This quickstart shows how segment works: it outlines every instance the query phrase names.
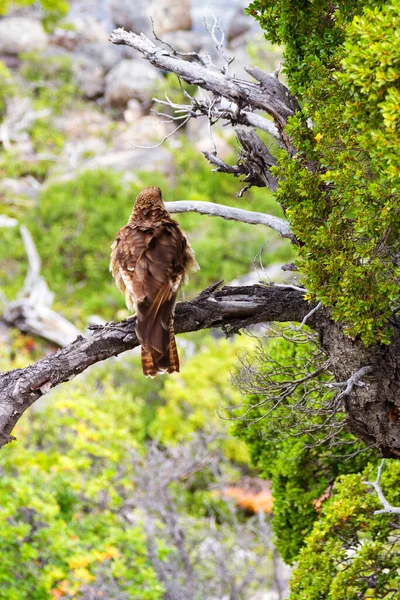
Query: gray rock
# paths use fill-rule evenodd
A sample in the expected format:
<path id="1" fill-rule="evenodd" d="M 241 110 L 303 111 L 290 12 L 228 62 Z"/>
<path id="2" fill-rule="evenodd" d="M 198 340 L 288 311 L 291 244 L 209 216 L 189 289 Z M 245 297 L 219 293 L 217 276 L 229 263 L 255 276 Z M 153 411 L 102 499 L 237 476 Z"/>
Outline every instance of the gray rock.
<path id="1" fill-rule="evenodd" d="M 41 51 L 45 49 L 48 41 L 47 36 L 40 21 L 23 17 L 12 17 L 0 19 L 0 54 L 18 55 L 23 52 Z"/>
<path id="2" fill-rule="evenodd" d="M 202 39 L 196 32 L 192 31 L 188 31 L 178 30 L 180 31 L 168 32 L 161 36 L 165 47 L 170 50 L 172 46 L 176 50 L 180 52 L 188 53 L 193 52 L 199 52 L 203 46 Z"/>
<path id="3" fill-rule="evenodd" d="M 81 45 L 79 49 L 80 53 L 86 56 L 93 61 L 99 66 L 101 66 L 105 74 L 109 72 L 121 59 L 118 49 L 113 45 L 108 42 L 95 41 Z"/>
<path id="4" fill-rule="evenodd" d="M 130 99 L 128 103 L 127 108 L 124 112 L 124 119 L 126 123 L 133 123 L 139 119 L 143 116 L 143 108 L 139 101 L 135 99 Z"/>
<path id="5" fill-rule="evenodd" d="M 139 172 L 143 171 L 150 172 L 157 171 L 169 176 L 174 173 L 174 163 L 172 155 L 165 148 L 147 149 L 143 149 L 133 148 L 129 150 L 119 151 L 115 151 L 100 155 L 89 160 L 82 165 L 82 170 L 112 169 L 119 172 Z"/>
<path id="6" fill-rule="evenodd" d="M 126 150 L 132 148 L 132 146 L 146 146 L 160 143 L 176 126 L 176 124 L 167 123 L 163 120 L 154 115 L 147 115 L 140 118 L 128 126 L 115 133 L 112 139 L 112 147 L 116 150 Z"/>
<path id="7" fill-rule="evenodd" d="M 157 0 L 149 6 L 148 11 L 154 22 L 154 29 L 157 35 L 172 31 L 183 30 L 190 30 L 192 26 L 191 4 L 190 0 Z"/>
<path id="8" fill-rule="evenodd" d="M 68 23 L 72 26 L 78 41 L 81 44 L 85 42 L 94 42 L 99 41 L 104 43 L 108 42 L 109 33 L 98 20 L 87 15 L 83 16 L 72 17 L 68 18 Z"/>
<path id="9" fill-rule="evenodd" d="M 117 27 L 122 27 L 129 31 L 136 33 L 143 32 L 148 34 L 151 30 L 151 22 L 147 11 L 148 1 L 146 0 L 135 0 L 135 3 L 131 0 L 111 0 L 109 7 L 111 18 Z"/>
<path id="10" fill-rule="evenodd" d="M 243 7 L 238 7 L 236 11 L 232 17 L 228 26 L 227 35 L 229 42 L 236 38 L 240 37 L 247 33 L 251 28 L 254 21 L 250 16 L 245 14 Z"/>
<path id="11" fill-rule="evenodd" d="M 134 0 L 111 0 L 109 8 L 111 17 L 116 26 L 138 33 L 150 33 L 152 29 L 151 18 L 154 22 L 154 29 L 158 35 L 169 31 L 186 30 L 190 30 L 192 26 L 191 8 L 191 4 L 190 0 Z"/>
<path id="12" fill-rule="evenodd" d="M 77 85 L 85 97 L 89 99 L 94 99 L 104 94 L 105 88 L 105 73 L 103 67 L 94 60 L 85 55 L 81 54 L 74 64 L 74 78 Z"/>
<path id="13" fill-rule="evenodd" d="M 141 59 L 127 59 L 114 66 L 106 77 L 105 84 L 105 99 L 108 104 L 112 106 L 121 108 L 125 107 L 130 99 L 134 98 L 142 102 L 150 100 L 156 87 L 158 82 L 162 81 L 162 76 L 159 71 Z"/>

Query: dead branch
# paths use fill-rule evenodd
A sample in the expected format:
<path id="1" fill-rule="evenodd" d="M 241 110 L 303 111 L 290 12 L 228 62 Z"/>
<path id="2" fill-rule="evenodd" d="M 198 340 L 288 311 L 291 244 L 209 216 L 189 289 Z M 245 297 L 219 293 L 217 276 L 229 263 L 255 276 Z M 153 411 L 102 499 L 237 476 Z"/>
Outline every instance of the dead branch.
<path id="1" fill-rule="evenodd" d="M 270 215 L 264 213 L 254 212 L 210 202 L 183 200 L 184 201 L 166 202 L 165 205 L 168 211 L 172 214 L 191 212 L 195 212 L 204 215 L 220 217 L 227 220 L 232 220 L 257 225 L 263 225 L 272 229 L 278 233 L 282 237 L 287 238 L 293 241 L 294 237 L 290 230 L 288 222 L 281 218 Z"/>
<path id="2" fill-rule="evenodd" d="M 236 134 L 240 144 L 238 164 L 234 166 L 228 165 L 214 153 L 203 152 L 208 161 L 215 167 L 214 172 L 221 172 L 230 173 L 237 177 L 243 176 L 242 181 L 246 183 L 245 187 L 237 194 L 240 198 L 246 190 L 253 186 L 260 187 L 267 187 L 274 192 L 277 190 L 278 184 L 277 179 L 271 173 L 270 168 L 276 164 L 276 160 L 254 131 L 248 130 L 237 129 Z"/>
<path id="3" fill-rule="evenodd" d="M 383 514 L 396 514 L 400 515 L 400 507 L 395 507 L 391 505 L 385 497 L 381 488 L 380 483 L 383 467 L 385 463 L 385 459 L 382 459 L 380 466 L 378 468 L 377 476 L 375 482 L 363 481 L 362 483 L 373 487 L 378 496 L 379 500 L 384 508 L 379 510 L 374 511 L 374 515 Z"/>
<path id="4" fill-rule="evenodd" d="M 40 274 L 41 262 L 34 242 L 27 228 L 21 224 L 20 230 L 28 260 L 29 266 L 23 287 L 15 301 L 6 303 L 1 320 L 9 326 L 15 327 L 23 332 L 39 336 L 59 346 L 64 346 L 72 342 L 80 333 L 76 327 L 58 313 L 51 309 L 54 295 L 49 289 L 45 280 Z"/>
<path id="5" fill-rule="evenodd" d="M 159 111 L 151 111 L 161 116 L 165 117 L 170 120 L 184 119 L 187 115 L 191 118 L 209 117 L 210 111 L 210 107 L 212 104 L 212 117 L 214 121 L 220 120 L 225 121 L 233 126 L 242 125 L 256 128 L 266 132 L 274 138 L 280 147 L 284 146 L 278 129 L 273 122 L 258 114 L 254 113 L 249 110 L 243 110 L 239 111 L 237 104 L 222 98 L 213 97 L 212 99 L 206 96 L 202 98 L 196 97 L 189 97 L 190 104 L 177 104 L 172 102 L 167 96 L 164 101 L 153 97 L 153 101 L 171 109 L 176 113 L 176 117 Z"/>
<path id="6" fill-rule="evenodd" d="M 93 364 L 139 346 L 135 331 L 135 317 L 123 321 L 95 327 L 93 333 L 87 337 L 79 336 L 74 342 L 28 367 L 0 374 L 0 447 L 14 438 L 9 435 L 22 414 L 31 404 L 58 385 L 73 378 Z M 251 324 L 272 321 L 301 321 L 310 309 L 301 292 L 294 290 L 255 285 L 246 287 L 224 287 L 220 289 L 215 285 L 203 291 L 195 300 L 177 304 L 175 318 L 175 332 L 181 333 L 216 327 L 221 328 L 228 336 Z"/>
<path id="7" fill-rule="evenodd" d="M 143 34 L 139 35 L 127 32 L 122 29 L 115 29 L 110 36 L 110 42 L 119 45 L 126 45 L 132 47 L 141 53 L 152 64 L 158 68 L 175 73 L 185 81 L 212 92 L 235 103 L 241 109 L 253 112 L 257 110 L 265 111 L 273 118 L 281 136 L 285 139 L 287 138 L 283 131 L 288 118 L 298 110 L 298 103 L 283 84 L 278 81 L 277 75 L 264 73 L 259 69 L 249 69 L 249 73 L 258 80 L 257 84 L 228 76 L 211 65 L 208 67 L 204 66 L 204 60 L 193 60 L 189 62 L 177 57 L 176 53 L 156 45 Z M 287 142 L 288 149 L 291 143 Z"/>

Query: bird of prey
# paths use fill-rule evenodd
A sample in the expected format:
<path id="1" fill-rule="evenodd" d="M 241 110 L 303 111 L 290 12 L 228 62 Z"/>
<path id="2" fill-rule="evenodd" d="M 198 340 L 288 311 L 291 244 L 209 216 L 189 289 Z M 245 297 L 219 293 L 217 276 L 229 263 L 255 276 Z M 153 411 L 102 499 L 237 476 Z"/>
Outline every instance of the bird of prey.
<path id="1" fill-rule="evenodd" d="M 128 310 L 136 310 L 136 331 L 141 347 L 142 366 L 144 375 L 154 377 L 157 373 L 166 371 L 170 373 L 179 371 L 179 360 L 175 340 L 173 317 L 178 291 L 183 281 L 187 282 L 187 274 L 189 270 L 196 271 L 199 267 L 194 257 L 194 253 L 184 233 L 177 222 L 171 218 L 164 205 L 161 190 L 157 187 L 148 187 L 141 191 L 137 197 L 128 224 L 120 229 L 112 246 L 110 269 L 118 287 L 125 297 Z"/>

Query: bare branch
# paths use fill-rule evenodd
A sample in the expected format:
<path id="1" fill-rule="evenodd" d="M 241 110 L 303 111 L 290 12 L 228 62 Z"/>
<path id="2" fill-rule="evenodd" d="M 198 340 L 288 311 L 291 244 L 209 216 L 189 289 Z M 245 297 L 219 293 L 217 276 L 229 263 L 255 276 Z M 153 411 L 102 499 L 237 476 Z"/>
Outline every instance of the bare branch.
<path id="1" fill-rule="evenodd" d="M 238 197 L 241 197 L 246 190 L 253 186 L 262 187 L 267 187 L 273 192 L 277 191 L 278 184 L 277 180 L 269 169 L 276 164 L 276 160 L 265 145 L 253 130 L 248 130 L 237 129 L 236 133 L 240 146 L 238 163 L 234 166 L 228 165 L 214 153 L 204 152 L 203 153 L 209 162 L 216 167 L 213 171 L 220 172 L 230 173 L 237 177 L 243 176 L 242 181 L 246 183 L 245 187 L 238 193 Z"/>
<path id="2" fill-rule="evenodd" d="M 23 412 L 34 402 L 56 386 L 73 378 L 93 364 L 136 347 L 138 343 L 135 331 L 135 318 L 131 318 L 119 323 L 111 323 L 104 326 L 96 326 L 92 335 L 86 338 L 80 336 L 72 343 L 29 367 L 0 374 L 0 447 L 12 439 L 10 433 Z M 245 287 L 224 287 L 218 291 L 215 285 L 204 291 L 193 301 L 177 304 L 175 316 L 175 332 L 181 333 L 215 327 L 222 328 L 228 336 L 251 324 L 272 321 L 301 321 L 309 309 L 309 305 L 304 299 L 302 293 L 297 291 L 257 285 Z"/>
<path id="3" fill-rule="evenodd" d="M 273 122 L 258 114 L 247 110 L 238 110 L 237 104 L 222 98 L 215 97 L 211 100 L 208 98 L 190 98 L 190 104 L 177 104 L 168 99 L 164 100 L 153 98 L 153 101 L 165 106 L 169 107 L 181 115 L 176 117 L 155 111 L 159 115 L 167 117 L 170 120 L 182 119 L 187 115 L 193 118 L 199 118 L 205 116 L 209 116 L 211 103 L 212 105 L 212 116 L 215 121 L 220 120 L 225 120 L 234 126 L 239 125 L 254 127 L 270 134 L 278 143 L 282 147 L 283 143 L 278 129 Z"/>
<path id="4" fill-rule="evenodd" d="M 332 383 L 330 387 L 342 386 L 346 388 L 341 392 L 337 398 L 337 400 L 341 399 L 341 398 L 350 394 L 355 386 L 362 387 L 368 385 L 361 381 L 362 378 L 373 370 L 372 366 L 364 366 L 357 371 L 353 374 L 351 376 L 347 381 L 341 382 Z"/>
<path id="5" fill-rule="evenodd" d="M 312 315 L 322 307 L 322 303 L 320 302 L 303 318 L 303 319 L 299 326 L 292 329 L 295 331 L 300 331 L 304 326 Z"/>
<path id="6" fill-rule="evenodd" d="M 156 45 L 143 34 L 139 35 L 127 32 L 122 29 L 116 29 L 110 36 L 110 41 L 115 44 L 133 47 L 155 66 L 161 69 L 175 73 L 184 80 L 232 101 L 242 108 L 249 107 L 251 111 L 258 110 L 264 111 L 273 117 L 281 134 L 288 118 L 293 115 L 298 108 L 297 101 L 279 81 L 275 75 L 264 74 L 262 81 L 258 84 L 230 77 L 215 69 L 209 68 L 198 62 L 189 62 L 179 58 L 174 53 Z M 253 69 L 248 72 L 260 81 L 260 69 Z"/>
<path id="7" fill-rule="evenodd" d="M 233 220 L 256 225 L 263 225 L 272 229 L 278 233 L 282 237 L 287 238 L 293 241 L 294 237 L 290 230 L 289 223 L 283 219 L 263 213 L 250 211 L 210 202 L 182 200 L 183 201 L 165 202 L 166 209 L 172 214 L 191 212 L 195 212 L 204 215 L 220 217 L 227 220 Z"/>
<path id="8" fill-rule="evenodd" d="M 225 34 L 221 26 L 221 21 L 217 17 L 213 16 L 214 22 L 211 26 L 206 21 L 205 24 L 207 30 L 210 34 L 218 52 L 221 56 L 224 62 L 222 73 L 229 76 L 229 65 L 233 62 L 234 58 L 228 58 L 225 52 L 224 48 Z M 218 39 L 217 35 L 218 31 L 220 35 L 220 39 Z"/>
<path id="9" fill-rule="evenodd" d="M 27 228 L 21 224 L 20 230 L 28 260 L 29 267 L 23 288 L 15 301 L 6 303 L 3 314 L 2 319 L 7 325 L 16 327 L 23 332 L 37 335 L 59 346 L 63 346 L 73 341 L 81 333 L 72 323 L 50 308 L 52 304 L 54 295 L 49 289 L 45 280 L 40 274 L 41 264 L 40 258 L 33 240 Z"/>
<path id="10" fill-rule="evenodd" d="M 362 482 L 364 485 L 368 485 L 373 487 L 376 492 L 378 496 L 379 500 L 384 508 L 379 510 L 374 511 L 374 515 L 383 514 L 396 514 L 400 515 L 400 507 L 395 507 L 390 504 L 385 497 L 381 488 L 380 484 L 380 480 L 382 473 L 383 467 L 385 463 L 385 459 L 382 459 L 380 466 L 378 468 L 377 477 L 375 481 L 373 482 L 366 481 Z"/>

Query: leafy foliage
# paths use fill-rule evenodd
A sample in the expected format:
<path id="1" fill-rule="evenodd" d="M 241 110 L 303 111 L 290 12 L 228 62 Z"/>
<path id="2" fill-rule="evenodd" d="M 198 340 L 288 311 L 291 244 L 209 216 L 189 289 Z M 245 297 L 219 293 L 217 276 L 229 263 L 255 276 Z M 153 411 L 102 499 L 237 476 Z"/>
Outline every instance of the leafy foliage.
<path id="1" fill-rule="evenodd" d="M 218 418 L 216 413 L 217 407 L 221 405 L 221 413 L 224 405 L 239 404 L 241 400 L 241 395 L 227 379 L 227 373 L 230 367 L 235 360 L 238 352 L 249 346 L 248 339 L 232 341 L 209 339 L 206 345 L 203 341 L 202 351 L 185 362 L 183 371 L 174 378 L 168 378 L 160 395 L 165 404 L 158 408 L 156 415 L 149 428 L 149 435 L 167 445 L 181 444 L 189 439 L 198 431 L 217 431 L 221 433 L 222 439 L 220 445 L 226 458 L 238 462 L 246 463 L 248 458 L 245 444 L 238 441 L 228 435 L 229 422 Z"/>
<path id="2" fill-rule="evenodd" d="M 162 589 L 148 560 L 143 534 L 139 524 L 129 526 L 121 521 L 117 511 L 121 503 L 121 493 L 132 488 L 132 475 L 127 458 L 127 440 L 140 432 L 140 403 L 123 404 L 123 394 L 119 394 L 107 380 L 103 378 L 100 389 L 93 394 L 93 382 L 85 384 L 72 384 L 67 392 L 58 393 L 51 405 L 45 407 L 45 414 L 40 410 L 19 427 L 20 442 L 2 451 L 0 462 L 1 475 L 0 490 L 0 539 L 3 555 L 0 571 L 0 598 L 6 600 L 64 598 L 80 598 L 86 585 L 112 581 L 117 584 L 122 598 L 162 599 Z M 124 473 L 116 487 L 113 482 L 123 463 Z"/>
<path id="3" fill-rule="evenodd" d="M 377 495 L 361 482 L 375 479 L 375 469 L 370 466 L 361 474 L 342 476 L 335 485 L 333 496 L 323 507 L 320 518 L 307 538 L 305 546 L 299 555 L 298 562 L 291 581 L 290 600 L 318 600 L 322 597 L 327 600 L 357 600 L 361 598 L 396 598 L 399 588 L 400 544 L 398 528 L 391 515 L 374 515 L 374 510 L 381 509 Z M 399 504 L 400 464 L 396 461 L 390 461 L 385 468 L 382 485 L 385 495 L 394 505 Z"/>
<path id="4" fill-rule="evenodd" d="M 286 71 L 289 83 L 302 102 L 302 112 L 290 120 L 288 131 L 297 150 L 295 161 L 282 153 L 276 171 L 281 181 L 277 198 L 285 208 L 294 232 L 302 243 L 298 260 L 311 296 L 331 307 L 335 320 L 347 323 L 349 333 L 354 336 L 359 335 L 367 345 L 377 341 L 389 343 L 388 319 L 398 300 L 398 255 L 399 201 L 398 124 L 400 116 L 398 89 L 400 70 L 397 24 L 400 10 L 398 3 L 354 1 L 343 3 L 336 10 L 330 2 L 297 3 L 286 0 L 274 3 L 261 0 L 252 4 L 250 10 L 259 17 L 269 39 L 285 43 Z M 366 8 L 364 15 L 360 14 L 366 4 L 375 8 Z"/>

